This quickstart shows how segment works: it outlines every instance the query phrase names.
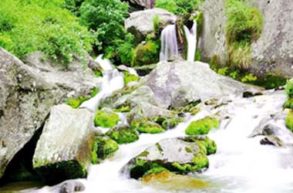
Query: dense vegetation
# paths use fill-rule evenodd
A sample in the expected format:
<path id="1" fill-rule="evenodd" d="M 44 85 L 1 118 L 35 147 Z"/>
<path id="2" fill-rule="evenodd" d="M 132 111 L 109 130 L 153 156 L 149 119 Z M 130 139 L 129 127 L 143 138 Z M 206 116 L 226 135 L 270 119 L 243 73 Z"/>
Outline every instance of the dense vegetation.
<path id="1" fill-rule="evenodd" d="M 226 0 L 226 10 L 227 20 L 226 33 L 226 37 L 228 44 L 229 57 L 231 65 L 235 65 L 243 69 L 247 69 L 251 63 L 251 43 L 259 38 L 262 31 L 263 25 L 263 20 L 261 12 L 257 8 L 251 7 L 243 0 Z"/>
<path id="2" fill-rule="evenodd" d="M 174 13 L 177 15 L 183 15 L 192 13 L 194 10 L 198 8 L 198 6 L 205 0 L 156 0 L 155 6 L 159 8 L 162 8 Z"/>
<path id="3" fill-rule="evenodd" d="M 65 64 L 69 63 L 73 59 L 74 55 L 84 56 L 86 51 L 91 50 L 91 45 L 93 41 L 92 35 L 87 31 L 86 27 L 80 25 L 76 17 L 67 10 L 63 8 L 63 0 L 1 0 L 0 5 L 0 46 L 5 48 L 20 57 L 23 57 L 27 54 L 36 51 L 43 51 L 46 55 L 52 59 L 60 61 Z"/>

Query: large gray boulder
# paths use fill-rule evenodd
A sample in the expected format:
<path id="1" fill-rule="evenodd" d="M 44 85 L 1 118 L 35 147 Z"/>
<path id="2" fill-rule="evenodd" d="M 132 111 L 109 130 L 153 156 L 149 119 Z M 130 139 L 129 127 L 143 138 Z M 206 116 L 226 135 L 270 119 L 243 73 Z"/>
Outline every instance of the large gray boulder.
<path id="1" fill-rule="evenodd" d="M 211 70 L 208 64 L 200 62 L 191 62 L 180 60 L 172 62 L 160 62 L 155 70 L 152 71 L 144 80 L 144 85 L 149 87 L 153 93 L 154 99 L 159 106 L 167 107 L 172 106 L 181 106 L 189 102 L 201 100 L 201 101 L 205 101 L 210 99 L 219 98 L 232 95 L 240 95 L 244 92 L 250 90 L 254 92 L 258 89 L 243 84 L 226 77 L 217 74 Z"/>
<path id="2" fill-rule="evenodd" d="M 291 78 L 293 75 L 293 22 L 293 5 L 290 1 L 266 0 L 248 0 L 247 2 L 252 6 L 259 8 L 263 14 L 264 22 L 263 32 L 258 40 L 252 44 L 252 61 L 249 69 L 256 74 L 262 76 L 270 74 Z M 225 13 L 225 0 L 220 0 L 216 1 L 212 0 L 206 0 L 201 9 L 202 9 L 204 16 L 203 30 L 199 44 L 199 48 L 202 52 L 203 56 L 206 60 L 215 59 L 221 64 L 224 65 L 228 62 L 228 53 L 227 44 L 225 36 L 225 30 L 227 19 Z"/>
<path id="3" fill-rule="evenodd" d="M 242 96 L 244 92 L 254 93 L 258 93 L 261 91 L 259 88 L 243 84 L 227 77 L 219 75 L 212 70 L 210 68 L 208 64 L 200 62 L 190 62 L 181 60 L 170 62 L 162 62 L 158 63 L 156 68 L 148 75 L 142 79 L 137 88 L 134 88 L 132 92 L 128 92 L 115 95 L 106 100 L 102 105 L 105 106 L 109 105 L 113 108 L 125 105 L 126 104 L 130 104 L 132 110 L 132 114 L 136 117 L 172 116 L 172 112 L 168 110 L 170 106 L 176 108 L 185 106 L 190 103 L 197 101 L 205 101 L 213 99 L 220 99 L 231 96 Z"/>
<path id="4" fill-rule="evenodd" d="M 140 42 L 144 40 L 147 35 L 155 31 L 154 30 L 153 20 L 155 16 L 158 16 L 160 20 L 160 27 L 162 28 L 167 25 L 175 23 L 176 19 L 175 15 L 163 9 L 157 8 L 153 9 L 149 9 L 140 11 L 138 11 L 131 13 L 129 18 L 125 20 L 125 28 L 136 37 L 137 42 Z"/>
<path id="5" fill-rule="evenodd" d="M 154 144 L 147 148 L 137 156 L 131 160 L 125 167 L 125 169 L 128 169 L 132 178 L 139 178 L 148 173 L 153 169 L 158 168 L 164 168 L 177 173 L 185 174 L 189 172 L 193 172 L 203 170 L 201 169 L 207 168 L 209 164 L 208 160 L 207 155 L 212 154 L 216 152 L 216 146 L 214 142 L 208 138 L 173 138 L 162 140 L 155 144 Z"/>
<path id="6" fill-rule="evenodd" d="M 69 179 L 85 177 L 87 173 L 87 168 L 91 161 L 91 152 L 94 139 L 93 126 L 93 114 L 85 109 L 74 109 L 67 105 L 63 104 L 51 108 L 50 116 L 49 119 L 45 125 L 42 133 L 36 147 L 33 159 L 33 166 L 40 176 L 42 176 L 47 183 L 57 183 Z"/>
<path id="7" fill-rule="evenodd" d="M 83 71 L 80 66 L 78 71 L 64 71 L 48 65 L 44 67 L 33 62 L 29 65 L 27 65 L 0 47 L 0 178 L 2 177 L 8 164 L 13 158 L 17 152 L 23 148 L 25 144 L 29 141 L 37 130 L 42 126 L 48 115 L 50 110 L 50 107 L 61 102 L 69 95 L 79 95 L 88 93 L 95 85 L 98 81 L 89 72 Z"/>
<path id="8" fill-rule="evenodd" d="M 264 19 L 264 26 L 263 31 L 261 36 L 252 46 L 252 55 L 253 61 L 251 66 L 253 71 L 258 74 L 262 75 L 270 73 L 283 76 L 289 78 L 293 77 L 293 5 L 291 1 L 265 0 L 253 0 L 255 3 L 263 13 Z"/>

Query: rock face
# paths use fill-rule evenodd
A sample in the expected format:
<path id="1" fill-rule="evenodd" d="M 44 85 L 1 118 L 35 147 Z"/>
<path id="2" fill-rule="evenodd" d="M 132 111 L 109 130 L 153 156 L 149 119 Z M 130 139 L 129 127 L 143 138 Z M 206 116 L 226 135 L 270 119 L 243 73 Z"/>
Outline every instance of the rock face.
<path id="1" fill-rule="evenodd" d="M 172 113 L 167 109 L 170 107 L 179 107 L 186 106 L 188 103 L 201 100 L 202 101 L 213 99 L 220 99 L 232 95 L 242 95 L 242 93 L 247 92 L 256 93 L 261 91 L 257 88 L 246 85 L 226 77 L 217 74 L 209 68 L 208 64 L 200 62 L 191 62 L 180 60 L 176 61 L 170 62 L 160 62 L 155 69 L 140 82 L 140 86 L 134 90 L 134 91 L 124 95 L 118 95 L 120 98 L 110 98 L 110 100 L 106 100 L 104 104 L 115 106 L 121 106 L 128 103 L 132 108 L 134 116 L 150 117 L 159 116 L 172 116 Z"/>
<path id="2" fill-rule="evenodd" d="M 194 138 L 174 138 L 172 139 L 165 139 L 153 145 L 146 149 L 140 154 L 129 162 L 126 168 L 130 169 L 130 176 L 134 178 L 138 178 L 142 176 L 152 170 L 156 168 L 164 168 L 174 172 L 183 173 L 181 174 L 187 173 L 193 171 L 198 171 L 204 168 L 208 167 L 207 149 L 212 146 L 216 149 L 214 142 L 213 142 L 207 138 L 198 139 Z M 210 143 L 205 143 L 209 140 Z"/>
<path id="3" fill-rule="evenodd" d="M 264 19 L 264 26 L 263 31 L 261 36 L 252 46 L 252 55 L 253 59 L 252 70 L 258 74 L 264 74 L 271 73 L 289 78 L 293 77 L 293 6 L 292 2 L 286 1 L 270 0 L 272 1 L 262 0 L 254 0 L 255 3 L 263 13 Z"/>
<path id="4" fill-rule="evenodd" d="M 73 109 L 66 105 L 59 105 L 51 108 L 50 116 L 49 119 L 45 125 L 41 136 L 38 142 L 33 159 L 33 168 L 44 178 L 47 183 L 57 183 L 68 179 L 84 177 L 86 176 L 87 168 L 91 160 L 91 152 L 94 139 L 94 135 L 92 130 L 93 122 L 93 115 L 87 109 Z"/>
<path id="5" fill-rule="evenodd" d="M 188 102 L 201 100 L 204 101 L 209 99 L 218 98 L 225 96 L 241 94 L 246 90 L 252 89 L 245 85 L 226 77 L 217 74 L 211 70 L 208 64 L 199 62 L 175 61 L 170 63 L 166 62 L 162 62 L 158 64 L 157 68 L 148 75 L 144 80 L 144 84 L 150 88 L 154 94 L 154 98 L 157 104 L 161 106 L 167 107 L 172 106 L 182 106 Z"/>
<path id="6" fill-rule="evenodd" d="M 264 19 L 264 26 L 263 31 L 259 39 L 252 44 L 252 62 L 250 70 L 259 75 L 273 74 L 289 78 L 293 76 L 293 27 L 292 23 L 293 15 L 293 4 L 288 1 L 269 0 L 271 1 L 263 0 L 250 0 L 247 2 L 263 11 L 262 12 Z M 199 46 L 204 58 L 208 60 L 216 56 L 217 60 L 223 65 L 228 61 L 227 44 L 225 36 L 226 17 L 225 14 L 225 0 L 220 0 L 216 1 L 210 0 L 206 0 L 202 7 L 204 15 L 204 20 L 203 29 Z"/>
<path id="7" fill-rule="evenodd" d="M 41 66 L 41 63 L 36 63 L 37 59 L 33 57 L 36 60 L 29 65 L 26 65 L 18 59 L 4 50 L 0 48 L 0 178 L 2 177 L 7 166 L 14 156 L 31 138 L 34 134 L 43 124 L 50 111 L 50 107 L 61 102 L 69 93 L 73 95 L 78 95 L 87 93 L 96 83 L 95 78 L 88 73 L 81 70 L 73 72 L 74 71 L 62 71 L 48 65 Z"/>
<path id="8" fill-rule="evenodd" d="M 150 9 L 131 13 L 129 18 L 125 20 L 125 28 L 130 32 L 136 37 L 137 42 L 140 42 L 144 40 L 146 36 L 154 31 L 153 20 L 155 16 L 158 16 L 160 20 L 160 25 L 162 28 L 167 25 L 175 23 L 176 19 L 175 15 L 165 10 L 157 8 L 153 9 Z"/>
<path id="9" fill-rule="evenodd" d="M 226 63 L 228 59 L 227 46 L 225 35 L 225 27 L 226 23 L 225 8 L 225 0 L 219 0 L 215 1 L 211 0 L 206 0 L 202 7 L 202 9 L 204 16 L 204 21 L 203 25 L 202 32 L 198 46 L 202 53 L 202 56 L 207 60 L 212 58 L 216 56 L 218 61 L 222 64 Z"/>

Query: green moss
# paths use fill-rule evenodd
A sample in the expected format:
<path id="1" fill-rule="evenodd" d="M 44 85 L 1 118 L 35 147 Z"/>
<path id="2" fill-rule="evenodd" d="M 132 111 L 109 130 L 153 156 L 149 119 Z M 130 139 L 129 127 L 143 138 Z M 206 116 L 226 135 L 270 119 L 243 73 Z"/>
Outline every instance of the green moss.
<path id="1" fill-rule="evenodd" d="M 200 110 L 198 106 L 198 103 L 199 105 L 201 101 L 199 100 L 197 101 L 193 101 L 184 106 L 185 107 L 173 108 L 173 110 L 174 110 L 180 113 L 180 114 L 183 113 L 191 113 L 189 114 L 193 115 L 197 114 Z"/>
<path id="2" fill-rule="evenodd" d="M 260 10 L 256 8 L 249 6 L 245 1 L 239 0 L 225 0 L 225 6 L 227 19 L 226 32 L 226 39 L 228 43 L 228 49 L 230 64 L 238 67 L 242 69 L 246 69 L 250 66 L 251 62 L 251 43 L 259 38 L 261 34 L 263 26 L 263 18 Z"/>
<path id="3" fill-rule="evenodd" d="M 155 167 L 147 171 L 144 175 L 144 176 L 153 174 L 157 174 L 165 171 L 169 171 L 169 170 L 161 166 L 157 166 L 159 167 Z"/>
<path id="4" fill-rule="evenodd" d="M 162 127 L 165 129 L 170 129 L 174 128 L 180 123 L 183 121 L 183 118 L 178 117 L 174 117 L 172 118 L 166 118 L 162 123 Z"/>
<path id="5" fill-rule="evenodd" d="M 103 160 L 112 156 L 119 148 L 119 146 L 116 141 L 113 140 L 107 137 L 97 136 L 93 147 L 92 156 L 92 163 L 96 164 L 97 163 L 101 160 Z"/>
<path id="6" fill-rule="evenodd" d="M 133 120 L 131 123 L 131 128 L 132 128 L 136 130 L 141 133 L 148 133 L 153 134 L 160 133 L 165 131 L 166 130 L 159 125 L 159 124 L 149 121 L 145 119 L 140 119 L 136 120 Z"/>
<path id="7" fill-rule="evenodd" d="M 128 73 L 130 72 L 125 71 L 124 74 L 124 82 L 126 86 L 129 82 L 132 82 L 140 80 L 139 79 L 139 77 L 135 75 Z"/>
<path id="8" fill-rule="evenodd" d="M 285 85 L 285 90 L 288 96 L 288 97 L 292 97 L 293 99 L 293 78 L 289 80 L 288 79 L 286 86 Z"/>
<path id="9" fill-rule="evenodd" d="M 216 143 L 212 140 L 208 138 L 204 138 L 202 139 L 197 139 L 196 141 L 198 145 L 199 146 L 201 151 L 208 155 L 215 154 L 217 150 L 217 148 Z"/>
<path id="10" fill-rule="evenodd" d="M 84 96 L 72 97 L 67 98 L 65 101 L 65 103 L 73 108 L 77 108 L 84 102 L 95 96 L 96 96 L 96 95 L 99 91 L 99 89 L 97 88 L 92 88 L 90 91 L 90 93 Z"/>
<path id="11" fill-rule="evenodd" d="M 49 164 L 43 164 L 47 161 L 41 161 L 34 163 L 34 168 L 38 174 L 42 177 L 45 182 L 49 184 L 55 184 L 63 181 L 69 179 L 82 178 L 86 177 L 87 173 L 87 168 L 75 160 L 67 160 L 69 161 L 65 161 Z"/>
<path id="12" fill-rule="evenodd" d="M 98 126 L 106 128 L 111 128 L 115 126 L 116 126 L 120 119 L 118 115 L 117 114 L 113 112 L 109 112 L 98 110 L 95 115 L 94 123 L 96 127 L 97 126 Z"/>
<path id="13" fill-rule="evenodd" d="M 137 46 L 135 50 L 134 57 L 132 62 L 132 66 L 142 66 L 144 65 L 157 63 L 159 61 L 160 43 L 159 41 L 149 40 L 144 43 L 142 43 Z"/>
<path id="14" fill-rule="evenodd" d="M 286 121 L 286 124 L 287 128 L 293 132 L 293 112 L 291 109 L 287 115 L 285 123 Z"/>
<path id="15" fill-rule="evenodd" d="M 106 133 L 109 137 L 116 141 L 118 144 L 122 144 L 131 143 L 138 140 L 139 138 L 138 132 L 134 129 L 126 127 L 122 127 L 124 128 L 116 128 L 112 129 Z"/>
<path id="16" fill-rule="evenodd" d="M 188 135 L 204 135 L 208 134 L 211 129 L 214 128 L 218 128 L 219 126 L 219 121 L 215 118 L 209 117 L 205 117 L 205 118 L 195 121 L 191 122 L 189 126 L 186 128 L 185 133 Z"/>
<path id="17" fill-rule="evenodd" d="M 103 75 L 102 71 L 98 70 L 95 70 L 93 71 L 96 77 L 102 77 Z"/>
<path id="18" fill-rule="evenodd" d="M 293 110 L 293 98 L 288 98 L 284 104 L 284 108 L 287 108 Z"/>

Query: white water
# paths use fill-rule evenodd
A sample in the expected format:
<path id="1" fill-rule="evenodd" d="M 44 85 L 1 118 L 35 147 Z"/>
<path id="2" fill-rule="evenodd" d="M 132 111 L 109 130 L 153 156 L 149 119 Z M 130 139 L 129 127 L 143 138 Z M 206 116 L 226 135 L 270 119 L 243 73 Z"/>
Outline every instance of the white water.
<path id="1" fill-rule="evenodd" d="M 93 112 L 95 112 L 101 100 L 102 100 L 112 95 L 113 92 L 121 89 L 125 86 L 124 85 L 123 73 L 120 72 L 112 66 L 111 62 L 107 59 L 102 59 L 103 55 L 101 55 L 97 57 L 96 62 L 102 67 L 103 73 L 103 77 L 101 83 L 101 89 L 99 93 L 96 96 L 85 102 L 79 107 L 81 108 L 85 108 Z"/>
<path id="2" fill-rule="evenodd" d="M 193 192 L 204 193 L 293 193 L 293 151 L 292 147 L 282 148 L 278 148 L 271 146 L 264 146 L 259 143 L 261 137 L 250 138 L 248 137 L 259 124 L 261 120 L 271 115 L 282 113 L 282 105 L 285 100 L 285 95 L 280 92 L 271 93 L 269 92 L 264 95 L 246 99 L 242 98 L 232 98 L 232 102 L 215 109 L 209 106 L 202 105 L 200 113 L 193 117 L 187 117 L 185 122 L 181 123 L 176 128 L 161 134 L 152 135 L 150 134 L 142 134 L 137 142 L 125 145 L 120 145 L 119 149 L 112 158 L 106 160 L 100 164 L 91 166 L 88 178 L 80 181 L 84 183 L 86 187 L 85 193 L 94 193 L 98 192 L 105 193 L 185 193 Z M 192 120 L 196 120 L 214 114 L 224 117 L 230 117 L 221 122 L 221 127 L 211 132 L 209 136 L 216 141 L 218 148 L 218 152 L 214 155 L 209 156 L 210 164 L 209 169 L 202 174 L 194 174 L 195 177 L 207 181 L 210 185 L 210 187 L 198 190 L 159 190 L 150 186 L 144 185 L 138 181 L 128 178 L 127 174 L 122 174 L 122 169 L 127 163 L 131 159 L 140 153 L 149 146 L 163 139 L 185 136 L 184 130 Z M 105 69 L 102 84 L 101 96 L 93 98 L 82 106 L 86 108 L 93 109 L 97 107 L 99 100 L 111 94 L 111 92 L 119 88 L 123 87 L 123 76 L 116 70 L 111 67 L 107 61 L 101 60 L 103 69 Z M 275 124 L 285 129 L 284 126 L 284 121 L 276 120 Z M 46 188 L 36 191 L 42 193 L 53 192 Z M 123 117 L 123 113 L 119 116 Z"/>
<path id="3" fill-rule="evenodd" d="M 282 110 L 282 105 L 285 99 L 284 95 L 280 93 L 273 93 L 248 99 L 236 98 L 229 105 L 212 110 L 207 107 L 202 107 L 204 110 L 194 117 L 189 118 L 175 129 L 156 135 L 144 134 L 140 136 L 140 140 L 134 143 L 126 145 L 121 145 L 119 150 L 114 157 L 100 164 L 91 167 L 88 179 L 84 182 L 86 186 L 86 193 L 102 192 L 105 193 L 162 193 L 167 192 L 186 193 L 193 190 L 172 191 L 170 190 L 158 190 L 142 184 L 136 180 L 128 179 L 127 175 L 120 172 L 123 167 L 131 158 L 137 155 L 149 146 L 163 139 L 184 136 L 184 130 L 191 121 L 198 119 L 210 114 L 216 114 L 220 112 L 221 116 L 229 116 L 230 120 L 222 121 L 221 128 L 212 132 L 209 136 L 215 140 L 218 146 L 218 153 L 209 157 L 210 163 L 210 168 L 202 174 L 197 174 L 196 177 L 206 180 L 211 184 L 211 187 L 196 191 L 204 193 L 291 193 L 293 190 L 293 164 L 291 164 L 293 157 L 293 152 L 292 148 L 278 148 L 271 146 L 259 145 L 260 137 L 252 138 L 247 138 L 257 126 L 262 119 L 273 114 L 279 114 Z M 276 122 L 280 127 L 284 127 L 284 122 Z"/>
<path id="4" fill-rule="evenodd" d="M 184 30 L 187 41 L 188 50 L 187 51 L 187 61 L 193 62 L 195 59 L 196 48 L 197 40 L 197 24 L 198 23 L 194 22 L 192 28 L 190 30 L 185 26 L 184 25 Z"/>
<path id="5" fill-rule="evenodd" d="M 167 25 L 169 26 L 165 27 L 161 34 L 161 46 L 160 57 L 160 61 L 166 61 L 173 60 L 179 56 L 178 45 L 176 31 L 176 26 L 174 25 Z"/>

